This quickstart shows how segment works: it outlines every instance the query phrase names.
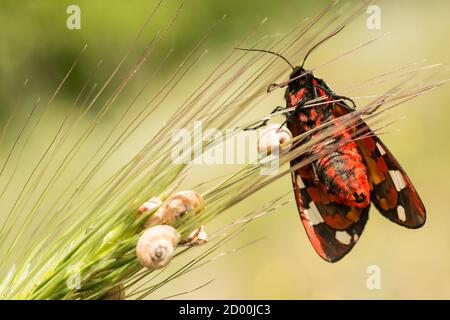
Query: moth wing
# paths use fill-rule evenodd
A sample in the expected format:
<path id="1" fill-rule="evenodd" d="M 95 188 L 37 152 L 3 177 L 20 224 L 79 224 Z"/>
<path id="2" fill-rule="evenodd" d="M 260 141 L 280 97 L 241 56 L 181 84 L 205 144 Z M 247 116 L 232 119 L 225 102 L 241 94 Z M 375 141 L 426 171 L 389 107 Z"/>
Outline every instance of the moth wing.
<path id="1" fill-rule="evenodd" d="M 376 134 L 372 131 L 366 123 L 362 122 L 353 130 L 358 130 L 358 135 L 362 138 L 357 138 L 357 142 L 368 170 L 369 179 L 371 184 L 371 200 L 379 211 L 386 217 L 392 221 L 402 226 L 409 228 L 419 228 L 424 225 L 426 218 L 426 211 L 423 203 L 407 174 L 389 150 Z M 336 111 L 345 114 L 354 110 L 345 104 L 338 104 Z"/>
<path id="2" fill-rule="evenodd" d="M 301 220 L 312 245 L 316 252 L 324 259 L 329 262 L 335 262 L 339 260 L 349 253 L 360 237 L 368 218 L 369 206 L 362 208 L 349 207 L 335 202 L 332 195 L 325 192 L 321 184 L 314 184 L 310 178 L 312 174 L 312 167 L 308 165 L 292 172 L 292 181 L 297 205 Z"/>

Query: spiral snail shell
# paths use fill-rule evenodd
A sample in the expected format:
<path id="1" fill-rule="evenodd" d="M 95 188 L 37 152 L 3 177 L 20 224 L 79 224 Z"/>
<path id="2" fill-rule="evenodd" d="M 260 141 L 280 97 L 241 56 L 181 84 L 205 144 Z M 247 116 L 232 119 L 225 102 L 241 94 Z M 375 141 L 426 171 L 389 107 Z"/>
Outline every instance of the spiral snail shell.
<path id="1" fill-rule="evenodd" d="M 138 210 L 140 213 L 144 213 L 162 205 L 163 202 L 158 198 L 154 197 L 145 202 L 140 206 Z"/>
<path id="2" fill-rule="evenodd" d="M 292 138 L 292 134 L 287 127 L 283 127 L 279 124 L 272 124 L 262 129 L 259 135 L 258 144 L 258 152 L 268 154 L 270 154 L 275 148 L 280 147 L 280 154 L 288 152 L 291 147 L 291 144 L 283 145 Z"/>
<path id="3" fill-rule="evenodd" d="M 191 246 L 198 245 L 202 245 L 208 242 L 208 236 L 204 229 L 204 226 L 202 226 L 192 232 L 187 238 L 182 241 L 180 241 L 180 244 Z"/>
<path id="4" fill-rule="evenodd" d="M 159 198 L 153 197 L 140 206 L 138 210 L 140 213 L 144 213 L 152 210 L 156 208 L 156 206 L 160 208 L 152 215 L 148 218 L 144 224 L 144 228 L 149 228 L 163 223 L 164 222 L 162 205 L 163 203 Z"/>
<path id="5" fill-rule="evenodd" d="M 187 190 L 174 193 L 166 200 L 162 207 L 164 223 L 171 225 L 179 218 L 187 212 L 191 210 L 196 209 L 196 214 L 204 210 L 204 201 L 200 194 L 193 191 Z"/>
<path id="6" fill-rule="evenodd" d="M 176 229 L 167 225 L 157 225 L 148 229 L 142 234 L 137 243 L 136 250 L 137 257 L 141 265 L 152 270 L 161 268 L 169 263 L 173 255 L 175 248 L 178 243 L 180 236 Z"/>

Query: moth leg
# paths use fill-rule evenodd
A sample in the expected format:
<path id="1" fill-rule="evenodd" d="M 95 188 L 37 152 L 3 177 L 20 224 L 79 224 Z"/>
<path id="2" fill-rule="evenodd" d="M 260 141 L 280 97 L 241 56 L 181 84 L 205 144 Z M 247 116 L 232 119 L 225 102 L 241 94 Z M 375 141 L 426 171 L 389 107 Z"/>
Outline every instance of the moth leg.
<path id="1" fill-rule="evenodd" d="M 336 99 L 340 99 L 345 101 L 349 101 L 352 105 L 355 110 L 356 108 L 356 104 L 352 99 L 348 97 L 335 94 L 333 90 L 321 79 L 317 79 L 319 83 L 317 86 L 322 89 L 326 92 L 332 97 Z"/>
<path id="2" fill-rule="evenodd" d="M 355 109 L 357 108 L 355 102 L 350 98 L 345 96 L 335 95 L 334 94 L 333 98 L 348 101 L 352 104 L 353 108 Z"/>
<path id="3" fill-rule="evenodd" d="M 280 126 L 278 130 L 280 130 L 283 126 L 287 124 L 287 118 Z"/>
<path id="4" fill-rule="evenodd" d="M 316 169 L 316 167 L 315 163 L 311 163 L 313 164 L 311 165 L 314 177 L 314 182 L 316 185 L 320 182 L 318 176 Z"/>
<path id="5" fill-rule="evenodd" d="M 270 120 L 270 118 L 266 119 L 259 121 L 261 123 L 252 127 L 248 127 L 244 129 L 244 131 L 255 130 L 256 130 L 260 128 L 265 127 Z M 281 111 L 285 109 L 285 107 L 279 106 L 278 106 L 269 114 L 273 114 L 280 111 Z"/>

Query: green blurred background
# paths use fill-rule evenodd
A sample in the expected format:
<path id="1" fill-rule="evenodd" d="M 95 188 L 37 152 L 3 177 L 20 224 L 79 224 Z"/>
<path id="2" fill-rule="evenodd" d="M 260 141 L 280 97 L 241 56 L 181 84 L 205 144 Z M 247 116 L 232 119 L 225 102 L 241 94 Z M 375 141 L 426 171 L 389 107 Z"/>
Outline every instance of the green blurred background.
<path id="1" fill-rule="evenodd" d="M 265 236 L 262 240 L 234 254 L 218 260 L 161 290 L 158 297 L 188 290 L 214 278 L 215 282 L 186 296 L 185 298 L 290 299 L 377 298 L 399 299 L 422 298 L 450 298 L 450 216 L 448 212 L 450 189 L 448 127 L 450 92 L 445 86 L 401 106 L 388 119 L 397 120 L 384 139 L 409 174 L 427 207 L 428 221 L 423 229 L 413 231 L 400 228 L 384 219 L 373 208 L 362 239 L 348 256 L 336 264 L 327 264 L 316 255 L 306 236 L 293 203 L 253 223 L 234 246 Z M 58 0 L 22 1 L 3 0 L 0 4 L 0 122 L 4 124 L 17 96 L 23 99 L 22 105 L 27 106 L 38 97 L 47 100 L 85 43 L 88 48 L 58 98 L 57 107 L 46 121 L 51 128 L 53 114 L 62 114 L 70 106 L 98 59 L 104 60 L 96 78 L 104 81 L 126 50 L 156 1 L 79 0 L 75 1 Z M 406 64 L 426 59 L 429 64 L 442 63 L 437 80 L 448 78 L 450 48 L 448 44 L 450 1 L 397 0 L 380 2 L 382 30 L 367 30 L 366 25 L 367 14 L 363 14 L 328 46 L 316 51 L 308 63 L 313 66 L 374 37 L 391 33 L 375 44 L 321 69 L 317 75 L 325 79 L 335 91 L 384 72 L 388 72 Z M 162 78 L 175 68 L 183 56 L 223 14 L 229 15 L 207 42 L 209 53 L 192 78 L 199 82 L 244 33 L 268 16 L 264 34 L 285 33 L 294 23 L 318 13 L 329 1 L 284 0 L 280 1 L 234 0 L 217 1 L 190 0 L 185 3 L 181 16 L 153 56 L 130 84 L 131 91 L 139 86 L 148 71 L 173 47 L 174 53 L 162 72 Z M 267 200 L 270 195 L 289 190 L 291 182 L 286 177 L 230 211 L 228 215 L 234 218 Z M 164 28 L 180 1 L 166 1 L 153 24 L 146 29 L 144 39 L 150 40 L 155 31 Z M 158 128 L 157 123 L 173 110 L 179 97 L 183 97 L 194 88 L 183 84 L 155 118 L 149 129 Z M 81 7 L 81 30 L 68 30 L 65 25 L 67 17 L 66 9 L 71 3 Z M 381 267 L 382 287 L 379 291 L 366 288 L 367 269 L 371 264 Z M 275 105 L 283 103 L 283 95 L 280 91 L 266 100 L 268 112 Z M 102 125 L 106 128 L 128 96 L 123 95 Z M 0 150 L 3 154 L 15 137 L 11 133 Z M 129 68 L 140 54 L 133 53 L 126 64 Z M 20 87 L 26 77 L 30 82 L 25 94 Z M 20 112 L 21 118 L 12 125 L 17 132 L 24 115 Z M 214 168 L 210 169 L 199 180 L 213 175 Z M 214 222 L 216 227 L 229 220 L 225 219 Z M 140 139 L 145 142 L 146 136 L 142 131 Z M 355 5 L 361 2 L 342 1 Z"/>

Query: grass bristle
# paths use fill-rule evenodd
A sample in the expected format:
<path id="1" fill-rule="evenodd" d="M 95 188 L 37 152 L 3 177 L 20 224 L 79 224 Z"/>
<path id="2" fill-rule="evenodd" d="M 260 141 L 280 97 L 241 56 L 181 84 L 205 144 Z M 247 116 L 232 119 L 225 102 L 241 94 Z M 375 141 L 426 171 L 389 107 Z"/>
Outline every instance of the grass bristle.
<path id="1" fill-rule="evenodd" d="M 227 243 L 240 234 L 246 225 L 255 219 L 273 212 L 290 201 L 290 193 L 272 199 L 253 212 L 244 214 L 234 222 L 210 234 L 210 242 L 204 248 L 178 247 L 171 267 L 174 271 L 154 271 L 143 269 L 135 255 L 136 243 L 143 231 L 143 224 L 158 208 L 138 215 L 138 207 L 153 196 L 164 200 L 186 183 L 191 164 L 173 164 L 171 154 L 174 144 L 170 136 L 175 129 L 186 128 L 192 133 L 194 121 L 202 120 L 204 130 L 212 128 L 224 131 L 233 127 L 235 136 L 244 128 L 264 117 L 274 117 L 282 114 L 264 115 L 259 109 L 267 95 L 266 88 L 270 83 L 282 83 L 289 71 L 287 66 L 273 56 L 230 50 L 199 86 L 179 105 L 176 112 L 163 124 L 150 121 L 156 112 L 165 106 L 168 97 L 202 61 L 206 54 L 205 45 L 225 16 L 204 35 L 181 62 L 174 72 L 160 88 L 152 88 L 152 80 L 158 77 L 161 67 L 172 55 L 170 50 L 112 126 L 106 129 L 106 134 L 100 141 L 95 133 L 133 77 L 152 56 L 160 42 L 182 12 L 180 7 L 164 30 L 155 34 L 136 62 L 102 105 L 97 105 L 138 45 L 144 28 L 158 13 L 159 3 L 107 79 L 102 83 L 96 81 L 96 73 L 101 64 L 100 59 L 73 104 L 84 109 L 73 108 L 56 127 L 49 141 L 39 152 L 38 159 L 24 183 L 16 190 L 9 189 L 20 169 L 12 168 L 12 158 L 17 160 L 41 126 L 65 81 L 80 61 L 81 53 L 46 104 L 35 104 L 26 117 L 24 124 L 1 167 L 1 201 L 13 202 L 0 230 L 1 251 L 0 274 L 4 280 L 0 286 L 0 297 L 7 299 L 100 299 L 120 284 L 124 285 L 127 299 L 143 299 L 154 294 L 158 289 L 221 256 L 231 254 L 246 246 L 241 244 L 236 250 L 216 254 Z M 343 94 L 391 80 L 393 88 L 360 105 L 358 111 L 340 119 L 340 126 L 328 122 L 313 132 L 308 132 L 291 140 L 295 147 L 280 157 L 280 170 L 274 175 L 266 176 L 259 174 L 264 165 L 261 161 L 245 165 L 235 172 L 200 184 L 206 208 L 202 214 L 186 214 L 174 225 L 184 238 L 196 228 L 209 222 L 229 209 L 295 169 L 288 166 L 291 160 L 304 155 L 302 166 L 316 159 L 322 154 L 310 154 L 315 144 L 326 141 L 345 126 L 355 126 L 363 120 L 382 129 L 380 118 L 383 112 L 437 87 L 445 82 L 433 82 L 418 86 L 418 80 L 403 81 L 405 77 L 419 76 L 427 68 L 413 65 L 384 74 L 343 90 Z M 348 13 L 333 13 L 330 21 L 324 21 L 336 4 L 333 3 L 313 19 L 295 26 L 283 36 L 255 38 L 264 21 L 240 40 L 235 46 L 262 47 L 276 51 L 295 61 L 323 36 L 351 22 L 366 6 L 359 6 Z M 117 170 L 104 172 L 107 163 L 117 157 L 136 132 L 149 123 L 160 128 L 139 150 L 130 154 Z M 177 258 L 198 249 L 197 256 L 184 265 L 177 265 Z M 137 102 L 147 90 L 153 90 L 154 94 L 140 109 Z M 211 139 L 202 143 L 203 152 L 223 142 Z M 10 120 L 17 114 L 14 107 L 1 135 L 2 142 L 10 127 Z M 97 113 L 82 130 L 79 125 L 94 108 Z M 79 275 L 79 287 L 67 286 L 74 275 Z M 370 41 L 332 60 L 328 63 L 369 45 Z M 76 171 L 70 171 L 71 165 L 79 160 L 81 164 Z M 332 143 L 324 152 L 330 152 L 340 146 Z M 86 145 L 95 146 L 95 150 L 82 150 Z"/>

